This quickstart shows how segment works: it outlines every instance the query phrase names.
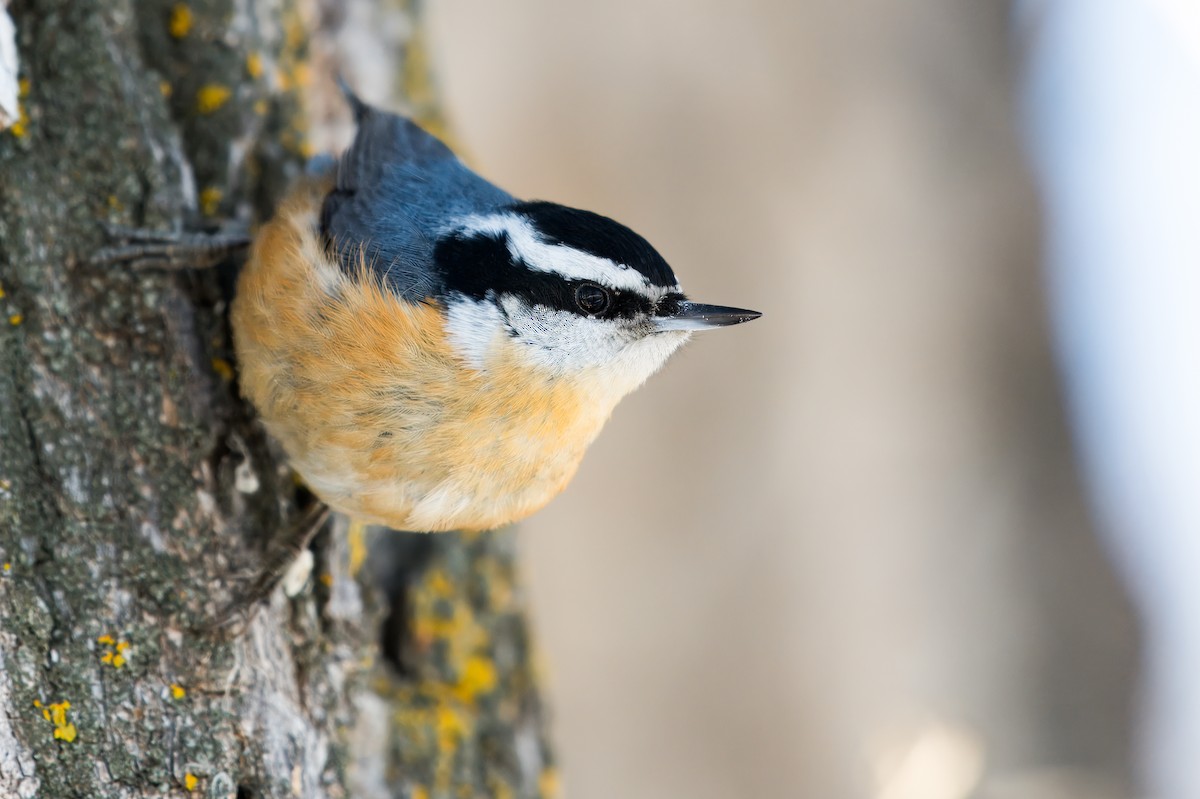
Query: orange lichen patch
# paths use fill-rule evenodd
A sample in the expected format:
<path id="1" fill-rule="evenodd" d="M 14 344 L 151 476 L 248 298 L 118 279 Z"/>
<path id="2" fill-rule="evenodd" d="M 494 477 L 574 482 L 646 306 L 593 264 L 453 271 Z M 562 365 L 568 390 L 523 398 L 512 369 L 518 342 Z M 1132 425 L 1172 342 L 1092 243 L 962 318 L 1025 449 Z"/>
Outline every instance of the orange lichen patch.
<path id="1" fill-rule="evenodd" d="M 1 284 L 0 286 L 0 298 L 5 298 L 6 294 Z"/>
<path id="2" fill-rule="evenodd" d="M 218 212 L 221 200 L 223 199 L 223 191 L 219 188 L 210 186 L 201 191 L 199 198 L 199 202 L 201 211 L 205 216 L 214 216 Z"/>
<path id="3" fill-rule="evenodd" d="M 193 792 L 198 785 L 199 779 L 193 774 L 189 772 L 184 775 L 184 787 L 189 792 Z"/>
<path id="4" fill-rule="evenodd" d="M 232 90 L 227 86 L 215 83 L 203 85 L 198 91 L 196 97 L 196 110 L 202 114 L 210 114 L 223 107 L 232 95 Z"/>
<path id="5" fill-rule="evenodd" d="M 53 735 L 54 739 L 70 743 L 77 738 L 77 730 L 75 724 L 67 720 L 67 714 L 71 707 L 70 701 L 65 701 L 44 706 L 40 701 L 34 700 L 34 707 L 41 709 L 43 718 L 54 725 Z"/>
<path id="6" fill-rule="evenodd" d="M 24 319 L 23 315 L 19 313 L 13 313 L 8 318 L 10 325 L 14 326 L 18 326 L 23 323 Z"/>
<path id="7" fill-rule="evenodd" d="M 429 799 L 429 792 L 428 788 L 422 785 L 417 785 L 412 788 L 410 795 L 411 799 Z"/>
<path id="8" fill-rule="evenodd" d="M 252 52 L 247 55 L 245 64 L 247 74 L 254 79 L 258 79 L 263 73 L 263 62 L 260 54 Z"/>
<path id="9" fill-rule="evenodd" d="M 327 572 L 323 572 L 317 578 L 319 583 L 326 588 L 331 588 L 334 583 L 333 575 Z"/>
<path id="10" fill-rule="evenodd" d="M 176 700 L 183 699 L 186 695 L 186 689 L 180 685 L 173 682 L 169 687 L 172 698 Z"/>
<path id="11" fill-rule="evenodd" d="M 176 3 L 172 9 L 168 21 L 168 31 L 173 38 L 180 39 L 186 37 L 193 27 L 194 18 L 191 10 L 186 3 Z"/>
<path id="12" fill-rule="evenodd" d="M 232 380 L 234 376 L 234 371 L 229 362 L 221 358 L 214 357 L 211 362 L 212 368 L 221 378 L 227 382 Z"/>

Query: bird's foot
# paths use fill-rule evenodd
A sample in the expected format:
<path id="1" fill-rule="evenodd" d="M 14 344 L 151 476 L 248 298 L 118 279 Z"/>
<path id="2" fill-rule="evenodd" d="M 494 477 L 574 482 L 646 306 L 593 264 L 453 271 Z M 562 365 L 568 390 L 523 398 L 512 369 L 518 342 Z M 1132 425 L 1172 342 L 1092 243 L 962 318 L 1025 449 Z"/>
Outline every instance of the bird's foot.
<path id="1" fill-rule="evenodd" d="M 226 627 L 239 616 L 246 624 L 252 619 L 260 601 L 265 599 L 307 549 L 312 540 L 328 520 L 330 513 L 330 508 L 319 500 L 290 522 L 272 543 L 258 575 L 248 587 L 236 595 L 212 620 L 201 626 L 200 632 L 213 632 Z"/>
<path id="2" fill-rule="evenodd" d="M 103 265 L 126 264 L 133 270 L 177 270 L 210 268 L 245 251 L 249 246 L 251 238 L 247 231 L 232 228 L 207 232 L 162 231 L 127 227 L 101 222 L 112 244 L 96 251 L 90 259 L 91 264 L 99 266 Z"/>

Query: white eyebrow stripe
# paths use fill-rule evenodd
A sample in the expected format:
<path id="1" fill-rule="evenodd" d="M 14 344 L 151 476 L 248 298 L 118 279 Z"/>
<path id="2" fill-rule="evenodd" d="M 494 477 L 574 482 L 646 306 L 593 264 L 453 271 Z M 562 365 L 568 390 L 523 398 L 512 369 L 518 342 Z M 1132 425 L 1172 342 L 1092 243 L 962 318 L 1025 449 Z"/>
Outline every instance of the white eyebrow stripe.
<path id="1" fill-rule="evenodd" d="M 548 244 L 540 238 L 528 220 L 510 212 L 483 216 L 471 216 L 462 220 L 462 229 L 467 232 L 506 235 L 510 252 L 534 270 L 556 274 L 566 279 L 594 281 L 610 288 L 630 290 L 645 294 L 652 289 L 649 279 L 634 268 L 560 244 Z"/>

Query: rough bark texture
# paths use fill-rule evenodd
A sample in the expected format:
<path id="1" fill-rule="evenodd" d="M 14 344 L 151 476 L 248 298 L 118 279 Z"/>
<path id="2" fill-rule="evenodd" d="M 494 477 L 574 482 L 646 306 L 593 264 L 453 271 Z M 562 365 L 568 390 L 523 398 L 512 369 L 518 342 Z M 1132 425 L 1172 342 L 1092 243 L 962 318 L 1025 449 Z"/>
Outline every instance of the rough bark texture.
<path id="1" fill-rule="evenodd" d="M 223 638 L 194 632 L 257 567 L 266 540 L 294 510 L 295 483 L 238 395 L 225 316 L 229 273 L 157 274 L 88 266 L 87 257 L 104 242 L 99 220 L 158 229 L 197 225 L 204 217 L 259 219 L 309 153 L 304 104 L 315 69 L 313 30 L 333 41 L 358 4 L 313 6 L 298 0 L 15 0 L 9 9 L 18 29 L 22 84 L 22 123 L 0 134 L 0 653 L 0 796 L 416 797 L 549 795 L 556 791 L 508 534 L 422 536 L 359 530 L 342 518 L 318 541 L 314 579 L 293 600 L 277 594 L 251 621 Z M 411 7 L 383 4 L 390 23 L 372 30 L 398 32 L 406 41 L 385 43 L 411 65 L 398 80 L 424 110 L 431 106 Z"/>

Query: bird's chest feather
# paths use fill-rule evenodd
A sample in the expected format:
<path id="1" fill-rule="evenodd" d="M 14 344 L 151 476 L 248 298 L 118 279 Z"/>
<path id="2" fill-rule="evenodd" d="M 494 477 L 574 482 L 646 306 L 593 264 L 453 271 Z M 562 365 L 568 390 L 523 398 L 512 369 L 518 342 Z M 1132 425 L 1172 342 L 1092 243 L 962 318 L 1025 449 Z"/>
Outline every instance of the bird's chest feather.
<path id="1" fill-rule="evenodd" d="M 383 339 L 373 349 L 375 367 L 341 375 L 315 390 L 324 398 L 310 397 L 309 403 L 336 417 L 334 425 L 322 420 L 320 433 L 305 434 L 298 461 L 310 467 L 311 479 L 322 479 L 346 510 L 408 529 L 429 530 L 493 527 L 523 518 L 544 505 L 565 486 L 609 413 L 592 405 L 575 385 L 549 380 L 527 368 L 497 358 L 486 370 L 471 369 L 451 353 L 442 335 L 428 335 L 426 326 L 442 323 L 439 311 L 422 307 L 414 315 L 432 317 L 412 324 L 421 332 L 376 330 L 373 335 Z M 371 362 L 359 352 L 349 363 Z M 371 347 L 369 336 L 358 345 Z"/>

